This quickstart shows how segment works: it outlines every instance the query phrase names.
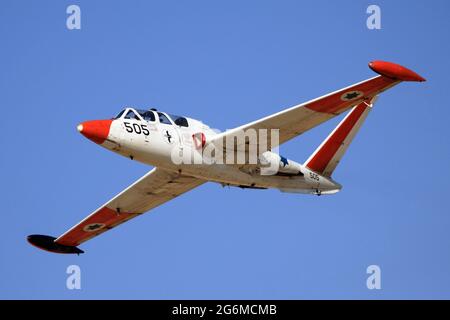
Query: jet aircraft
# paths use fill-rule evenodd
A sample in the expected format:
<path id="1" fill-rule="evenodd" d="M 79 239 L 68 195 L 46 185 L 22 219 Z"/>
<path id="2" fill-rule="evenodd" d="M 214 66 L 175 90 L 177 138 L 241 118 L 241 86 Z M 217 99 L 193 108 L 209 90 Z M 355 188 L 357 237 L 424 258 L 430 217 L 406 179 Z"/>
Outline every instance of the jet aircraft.
<path id="1" fill-rule="evenodd" d="M 426 80 L 416 73 L 400 65 L 383 61 L 372 61 L 368 66 L 379 75 L 366 80 L 224 132 L 218 132 L 200 121 L 187 117 L 174 115 L 154 109 L 144 110 L 128 107 L 112 119 L 82 122 L 77 128 L 82 135 L 104 148 L 123 156 L 155 167 L 142 177 L 57 238 L 38 234 L 28 236 L 28 241 L 38 248 L 56 253 L 75 254 L 83 253 L 79 245 L 192 189 L 210 181 L 227 186 L 261 189 L 275 188 L 283 192 L 300 193 L 317 195 L 334 194 L 343 187 L 333 179 L 332 175 L 345 152 L 372 108 L 379 94 L 403 82 L 421 82 Z M 347 115 L 307 160 L 302 164 L 274 152 L 279 145 L 347 111 Z"/>

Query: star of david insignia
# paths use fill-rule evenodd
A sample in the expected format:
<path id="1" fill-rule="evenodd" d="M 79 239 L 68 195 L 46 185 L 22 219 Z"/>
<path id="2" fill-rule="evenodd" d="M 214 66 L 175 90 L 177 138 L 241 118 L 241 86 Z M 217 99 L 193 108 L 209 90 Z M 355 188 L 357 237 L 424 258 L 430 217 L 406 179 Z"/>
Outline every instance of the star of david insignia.
<path id="1" fill-rule="evenodd" d="M 105 225 L 101 223 L 94 223 L 92 224 L 86 225 L 83 229 L 88 232 L 93 232 L 98 230 L 104 227 Z"/>
<path id="2" fill-rule="evenodd" d="M 350 91 L 345 93 L 341 96 L 341 100 L 345 101 L 349 101 L 354 100 L 362 96 L 363 96 L 363 92 L 359 91 Z"/>

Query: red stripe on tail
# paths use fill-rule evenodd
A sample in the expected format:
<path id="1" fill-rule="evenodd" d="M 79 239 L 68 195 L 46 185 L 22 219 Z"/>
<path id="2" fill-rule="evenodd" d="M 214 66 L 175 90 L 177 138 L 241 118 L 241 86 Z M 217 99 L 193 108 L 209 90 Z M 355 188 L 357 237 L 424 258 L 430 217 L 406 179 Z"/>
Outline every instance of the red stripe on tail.
<path id="1" fill-rule="evenodd" d="M 364 103 L 361 103 L 354 109 L 327 139 L 323 145 L 320 148 L 306 164 L 309 169 L 319 173 L 323 173 L 328 165 L 335 155 L 362 115 L 368 106 Z"/>

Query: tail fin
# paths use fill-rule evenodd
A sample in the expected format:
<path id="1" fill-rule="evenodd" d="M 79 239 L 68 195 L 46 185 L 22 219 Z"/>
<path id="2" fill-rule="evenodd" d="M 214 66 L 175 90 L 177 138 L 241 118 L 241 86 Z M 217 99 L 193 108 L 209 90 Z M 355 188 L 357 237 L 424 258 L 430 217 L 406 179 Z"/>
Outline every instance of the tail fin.
<path id="1" fill-rule="evenodd" d="M 351 142 L 356 135 L 371 109 L 377 98 L 376 96 L 369 102 L 362 102 L 353 108 L 348 114 L 308 159 L 305 163 L 305 166 L 321 175 L 330 177 L 346 151 Z"/>

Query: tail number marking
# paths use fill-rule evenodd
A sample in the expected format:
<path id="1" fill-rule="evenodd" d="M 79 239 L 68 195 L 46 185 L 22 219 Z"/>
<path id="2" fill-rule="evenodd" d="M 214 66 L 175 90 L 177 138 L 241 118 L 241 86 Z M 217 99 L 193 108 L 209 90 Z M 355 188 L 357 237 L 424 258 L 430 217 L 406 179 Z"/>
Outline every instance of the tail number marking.
<path id="1" fill-rule="evenodd" d="M 131 133 L 142 134 L 146 135 L 147 136 L 149 135 L 149 131 L 147 125 L 143 124 L 139 125 L 140 124 L 134 123 L 132 124 L 128 122 L 124 122 L 125 127 L 127 132 Z"/>
<path id="2" fill-rule="evenodd" d="M 319 181 L 320 179 L 318 175 L 318 174 L 311 172 L 309 172 L 309 175 L 312 180 L 314 180 Z"/>

